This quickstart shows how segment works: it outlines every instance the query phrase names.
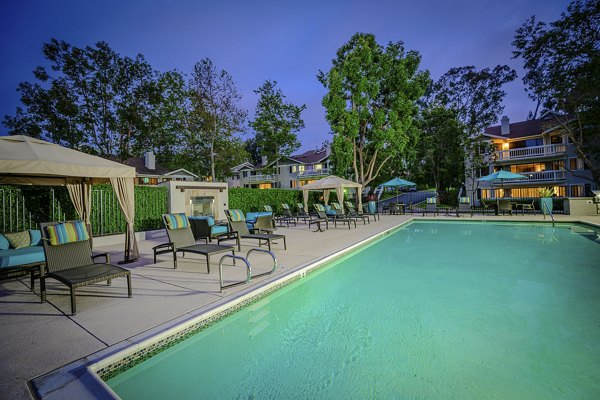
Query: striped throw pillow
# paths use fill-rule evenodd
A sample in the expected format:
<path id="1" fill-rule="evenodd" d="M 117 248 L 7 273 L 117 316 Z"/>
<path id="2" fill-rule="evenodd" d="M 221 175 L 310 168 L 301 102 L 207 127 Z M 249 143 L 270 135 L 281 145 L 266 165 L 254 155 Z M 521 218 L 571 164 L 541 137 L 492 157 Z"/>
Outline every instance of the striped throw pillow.
<path id="1" fill-rule="evenodd" d="M 46 231 L 49 241 L 50 245 L 59 245 L 72 242 L 89 240 L 89 235 L 86 227 L 83 221 L 76 221 L 72 222 L 69 222 L 46 226 Z"/>
<path id="2" fill-rule="evenodd" d="M 288 204 L 284 203 L 281 204 L 281 205 L 284 210 L 290 210 L 290 208 Z"/>
<path id="3" fill-rule="evenodd" d="M 331 203 L 332 209 L 336 210 L 340 210 L 341 209 L 339 203 L 335 202 L 333 202 Z"/>
<path id="4" fill-rule="evenodd" d="M 459 203 L 462 204 L 470 204 L 470 198 L 468 197 L 460 197 L 459 199 Z"/>
<path id="5" fill-rule="evenodd" d="M 431 198 L 427 198 L 427 204 L 433 204 L 437 203 L 437 198 L 435 197 L 429 197 Z"/>
<path id="6" fill-rule="evenodd" d="M 314 204 L 314 208 L 315 207 L 317 211 L 324 211 L 322 212 L 326 211 L 326 209 L 322 204 Z"/>
<path id="7" fill-rule="evenodd" d="M 178 229 L 185 228 L 189 226 L 189 222 L 186 215 L 182 213 L 177 213 L 179 214 L 167 214 L 165 219 L 166 223 L 168 229 Z"/>
<path id="8" fill-rule="evenodd" d="M 242 211 L 238 209 L 233 209 L 235 210 L 229 210 L 229 214 L 230 220 L 234 222 L 241 221 L 245 221 L 245 217 L 243 212 Z"/>

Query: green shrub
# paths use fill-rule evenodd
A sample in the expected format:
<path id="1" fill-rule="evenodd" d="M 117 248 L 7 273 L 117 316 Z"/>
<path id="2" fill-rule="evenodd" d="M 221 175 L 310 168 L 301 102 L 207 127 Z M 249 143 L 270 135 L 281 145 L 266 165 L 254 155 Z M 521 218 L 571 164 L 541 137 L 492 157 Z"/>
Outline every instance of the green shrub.
<path id="1" fill-rule="evenodd" d="M 245 212 L 254 211 L 264 211 L 264 205 L 270 205 L 277 214 L 282 212 L 281 204 L 286 203 L 294 209 L 297 202 L 303 202 L 302 191 L 290 189 L 268 189 L 234 188 L 230 188 L 228 192 L 229 196 L 229 209 L 240 209 Z"/>

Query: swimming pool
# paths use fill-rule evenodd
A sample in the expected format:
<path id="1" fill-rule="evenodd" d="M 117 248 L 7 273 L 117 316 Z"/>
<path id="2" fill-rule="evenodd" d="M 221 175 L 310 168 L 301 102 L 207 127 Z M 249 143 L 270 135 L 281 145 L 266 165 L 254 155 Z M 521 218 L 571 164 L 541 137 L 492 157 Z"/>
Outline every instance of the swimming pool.
<path id="1" fill-rule="evenodd" d="M 420 221 L 409 224 L 397 232 L 298 281 L 242 309 L 219 322 L 108 380 L 107 384 L 123 399 L 171 398 L 416 398 L 439 399 L 460 398 L 537 399 L 560 398 L 598 398 L 600 394 L 600 246 L 598 232 L 581 225 L 551 225 Z"/>

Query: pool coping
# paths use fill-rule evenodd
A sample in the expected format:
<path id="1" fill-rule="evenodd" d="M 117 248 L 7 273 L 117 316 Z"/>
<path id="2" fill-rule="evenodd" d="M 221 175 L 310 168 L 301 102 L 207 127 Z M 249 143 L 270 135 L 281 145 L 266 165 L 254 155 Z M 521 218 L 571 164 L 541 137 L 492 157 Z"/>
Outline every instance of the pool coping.
<path id="1" fill-rule="evenodd" d="M 372 244 L 394 233 L 412 222 L 421 220 L 413 217 L 368 238 L 358 241 L 335 252 L 291 268 L 280 275 L 267 278 L 254 286 L 245 288 L 240 291 L 194 310 L 135 335 L 122 341 L 39 376 L 28 382 L 31 394 L 40 399 L 51 399 L 76 398 L 80 400 L 93 399 L 121 399 L 97 373 L 109 376 L 113 371 L 109 368 L 123 369 L 123 364 L 141 361 L 181 341 L 243 307 L 259 300 L 273 292 L 298 280 L 338 259 L 343 257 L 364 246 Z M 143 354 L 146 349 L 150 350 Z"/>

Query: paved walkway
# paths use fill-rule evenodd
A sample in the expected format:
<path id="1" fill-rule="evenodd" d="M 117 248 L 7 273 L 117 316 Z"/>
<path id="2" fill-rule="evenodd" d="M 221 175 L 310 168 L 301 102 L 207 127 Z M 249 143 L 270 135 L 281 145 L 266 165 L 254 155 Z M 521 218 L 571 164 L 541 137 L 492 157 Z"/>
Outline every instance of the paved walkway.
<path id="1" fill-rule="evenodd" d="M 0 282 L 0 398 L 15 399 L 31 399 L 27 384 L 29 380 L 138 334 L 234 295 L 250 286 L 257 286 L 270 277 L 258 278 L 245 285 L 218 292 L 218 257 L 213 257 L 210 274 L 206 274 L 206 265 L 202 257 L 191 255 L 179 260 L 178 269 L 174 270 L 171 258 L 167 255 L 160 256 L 157 264 L 153 263 L 151 247 L 166 240 L 165 236 L 139 242 L 141 256 L 137 263 L 126 265 L 132 272 L 133 299 L 126 298 L 126 279 L 115 279 L 111 287 L 97 285 L 80 289 L 77 298 L 78 315 L 70 316 L 69 293 L 65 286 L 51 279 L 47 281 L 48 303 L 40 303 L 38 296 L 30 291 L 28 277 Z M 339 226 L 324 232 L 312 232 L 305 223 L 291 228 L 278 228 L 277 233 L 287 234 L 288 249 L 284 251 L 281 243 L 273 246 L 280 266 L 276 274 L 284 274 L 295 268 L 336 252 L 408 220 L 413 216 L 382 216 L 381 221 L 364 226 L 360 222 L 357 229 Z M 256 274 L 268 270 L 271 265 L 265 255 L 255 255 L 251 261 Z M 106 246 L 97 250 L 111 251 L 113 262 L 122 259 L 122 249 L 118 246 Z M 600 225 L 600 217 L 581 217 L 557 216 L 557 220 L 582 220 Z M 541 221 L 543 217 L 537 216 L 500 217 L 486 216 L 485 219 L 532 220 Z M 255 246 L 252 241 L 243 241 L 242 254 Z M 473 219 L 483 219 L 478 215 Z M 467 220 L 471 217 L 460 217 Z"/>

